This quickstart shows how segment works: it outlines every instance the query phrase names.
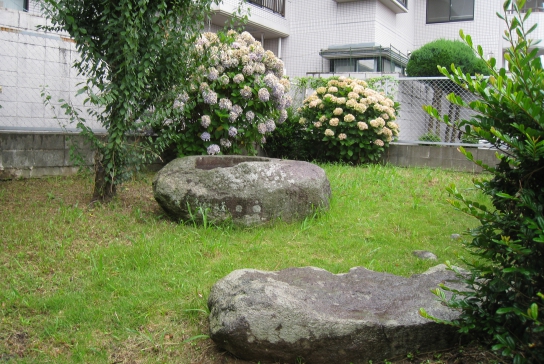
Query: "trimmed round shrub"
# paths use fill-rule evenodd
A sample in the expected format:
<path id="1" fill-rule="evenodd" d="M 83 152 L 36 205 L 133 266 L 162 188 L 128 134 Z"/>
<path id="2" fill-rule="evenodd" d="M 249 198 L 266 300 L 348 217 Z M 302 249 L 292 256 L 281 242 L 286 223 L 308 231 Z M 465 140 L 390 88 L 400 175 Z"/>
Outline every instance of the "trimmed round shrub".
<path id="1" fill-rule="evenodd" d="M 406 67 L 406 73 L 411 77 L 421 77 L 444 76 L 439 70 L 438 65 L 445 67 L 449 69 L 452 63 L 461 68 L 464 73 L 489 75 L 489 71 L 484 61 L 478 58 L 472 48 L 458 40 L 439 39 L 424 45 L 412 53 Z"/>
<path id="2" fill-rule="evenodd" d="M 340 161 L 356 163 L 378 162 L 389 143 L 399 134 L 399 127 L 395 121 L 400 104 L 367 87 L 366 81 L 342 77 L 329 80 L 326 87 L 318 87 L 314 93 L 304 100 L 303 105 L 299 110 L 300 116 L 299 123 L 306 127 L 306 137 L 314 143 L 318 159 L 330 161 Z"/>

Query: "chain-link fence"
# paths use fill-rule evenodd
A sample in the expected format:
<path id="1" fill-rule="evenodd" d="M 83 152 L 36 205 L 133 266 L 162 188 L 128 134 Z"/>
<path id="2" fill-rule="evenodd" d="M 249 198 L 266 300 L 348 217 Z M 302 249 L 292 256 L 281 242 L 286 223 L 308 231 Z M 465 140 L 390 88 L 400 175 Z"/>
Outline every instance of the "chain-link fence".
<path id="1" fill-rule="evenodd" d="M 400 116 L 398 120 L 400 128 L 399 142 L 417 142 L 423 144 L 439 143 L 444 144 L 471 144 L 479 142 L 466 134 L 461 129 L 444 124 L 427 114 L 422 108 L 427 105 L 432 105 L 440 115 L 448 115 L 449 119 L 454 125 L 465 119 L 469 119 L 476 113 L 472 110 L 454 105 L 447 100 L 446 96 L 452 92 L 460 96 L 467 102 L 475 100 L 475 96 L 445 77 L 436 77 L 432 78 L 398 78 L 398 87 L 394 98 L 401 104 Z"/>
<path id="2" fill-rule="evenodd" d="M 447 95 L 453 92 L 468 102 L 475 100 L 475 96 L 445 77 L 398 77 L 398 73 L 385 75 L 377 73 L 325 73 L 312 76 L 326 78 L 334 76 L 341 76 L 364 79 L 368 83 L 370 88 L 383 93 L 400 103 L 400 112 L 397 121 L 401 130 L 397 143 L 405 143 L 453 145 L 468 145 L 481 142 L 464 133 L 462 129 L 449 126 L 428 115 L 424 110 L 424 106 L 430 105 L 436 108 L 440 115 L 447 115 L 454 124 L 458 124 L 462 119 L 469 119 L 476 113 L 472 110 L 454 105 L 447 100 Z M 303 98 L 309 96 L 314 90 L 308 89 L 303 92 L 294 93 L 294 103 L 301 106 Z"/>
<path id="3" fill-rule="evenodd" d="M 70 123 L 68 118 L 60 107 L 60 99 L 65 100 L 81 111 L 81 115 L 90 127 L 98 131 L 104 130 L 86 113 L 87 107 L 83 106 L 84 95 L 75 96 L 84 79 L 78 76 L 72 65 L 78 56 L 74 42 L 66 35 L 36 31 L 36 25 L 45 24 L 45 18 L 39 16 L 35 5 L 29 13 L 7 10 L 0 10 L 0 97 L 0 130 L 57 131 L 66 130 L 75 130 L 75 125 Z M 449 115 L 450 120 L 455 122 L 469 118 L 474 114 L 471 110 L 459 107 L 450 103 L 446 98 L 449 93 L 454 92 L 469 101 L 475 99 L 472 95 L 446 78 L 398 78 L 390 76 L 376 79 L 377 75 L 352 74 L 347 76 L 375 79 L 371 82 L 371 87 L 393 97 L 401 105 L 400 116 L 398 121 L 400 128 L 399 142 L 418 143 L 422 144 L 431 143 L 477 143 L 457 128 L 448 126 L 429 116 L 423 109 L 423 105 L 433 105 L 440 113 Z M 41 94 L 43 90 L 51 96 L 51 103 L 56 109 L 44 105 Z"/>
<path id="4" fill-rule="evenodd" d="M 78 55 L 73 42 L 69 37 L 32 30 L 39 24 L 45 24 L 45 19 L 35 14 L 3 9 L 1 14 L 0 33 L 0 130 L 57 131 L 75 129 L 75 125 L 69 123 L 69 119 L 60 107 L 66 101 L 81 110 L 81 116 L 87 120 L 93 129 L 100 130 L 100 126 L 87 113 L 83 104 L 84 96 L 75 97 L 83 79 L 79 77 L 72 65 Z M 43 91 L 50 95 L 52 107 L 44 105 Z"/>

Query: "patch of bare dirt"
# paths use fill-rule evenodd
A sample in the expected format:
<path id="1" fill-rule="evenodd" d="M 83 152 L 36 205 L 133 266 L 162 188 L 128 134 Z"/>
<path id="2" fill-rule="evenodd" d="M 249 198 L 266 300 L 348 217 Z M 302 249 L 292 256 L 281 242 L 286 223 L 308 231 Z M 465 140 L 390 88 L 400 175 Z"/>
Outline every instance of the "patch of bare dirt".
<path id="1" fill-rule="evenodd" d="M 12 359 L 22 358 L 26 356 L 28 348 L 29 342 L 29 335 L 23 331 L 8 333 L 0 333 L 0 361 L 4 361 L 6 362 Z"/>

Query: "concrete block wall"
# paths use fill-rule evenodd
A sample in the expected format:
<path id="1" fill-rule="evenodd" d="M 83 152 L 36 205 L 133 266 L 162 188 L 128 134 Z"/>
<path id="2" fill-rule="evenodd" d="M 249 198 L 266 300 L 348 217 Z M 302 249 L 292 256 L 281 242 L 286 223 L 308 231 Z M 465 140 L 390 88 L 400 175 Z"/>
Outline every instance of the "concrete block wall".
<path id="1" fill-rule="evenodd" d="M 470 161 L 459 151 L 457 147 L 451 146 L 410 145 L 404 145 L 396 144 L 389 147 L 384 156 L 384 161 L 393 165 L 403 167 L 421 167 L 438 168 L 458 171 L 479 173 L 483 171 L 481 167 Z M 496 157 L 497 150 L 476 148 L 467 148 L 472 154 L 476 160 L 481 160 L 484 164 L 492 166 L 496 165 L 499 161 Z"/>
<path id="2" fill-rule="evenodd" d="M 70 175 L 76 173 L 79 168 L 71 158 L 71 149 L 73 145 L 80 152 L 86 165 L 93 165 L 94 155 L 89 145 L 81 135 L 68 133 L 22 133 L 0 132 L 0 179 L 27 178 L 61 175 Z"/>
<path id="3" fill-rule="evenodd" d="M 80 135 L 72 133 L 24 133 L 0 132 L 0 179 L 27 178 L 33 178 L 46 176 L 67 175 L 75 174 L 79 167 L 71 158 L 71 147 L 75 146 L 83 157 L 85 165 L 92 166 L 94 159 L 94 153 L 84 138 Z M 440 168 L 458 171 L 475 172 L 481 172 L 482 168 L 467 160 L 455 147 L 437 146 L 407 145 L 394 145 L 389 148 L 384 156 L 384 161 L 393 165 L 404 167 L 421 167 Z M 495 156 L 495 150 L 474 148 L 470 150 L 476 158 L 489 165 L 495 165 L 498 161 Z M 157 163 L 147 166 L 151 170 L 157 170 L 162 166 Z"/>

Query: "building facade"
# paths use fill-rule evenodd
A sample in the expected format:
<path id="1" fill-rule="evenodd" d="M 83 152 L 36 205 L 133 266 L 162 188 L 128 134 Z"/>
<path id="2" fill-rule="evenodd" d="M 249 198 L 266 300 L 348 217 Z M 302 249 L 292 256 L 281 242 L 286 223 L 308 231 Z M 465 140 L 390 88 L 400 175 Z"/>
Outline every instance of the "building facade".
<path id="1" fill-rule="evenodd" d="M 401 73 L 412 51 L 433 40 L 441 38 L 459 40 L 459 30 L 471 35 L 475 45 L 481 45 L 486 56 L 495 58 L 502 65 L 504 49 L 509 45 L 502 39 L 505 28 L 504 22 L 497 17 L 496 12 L 502 12 L 502 1 L 479 0 L 247 0 L 243 7 L 249 9 L 249 23 L 246 29 L 257 39 L 263 39 L 265 48 L 273 50 L 284 61 L 287 75 L 297 77 L 313 74 L 351 72 Z M 212 17 L 212 25 L 219 28 L 238 5 L 238 0 L 225 0 L 214 11 L 222 16 Z M 529 22 L 544 24 L 544 0 L 529 0 L 524 7 L 534 9 Z M 534 39 L 544 39 L 544 27 L 539 27 L 533 34 Z M 544 47 L 540 52 L 544 56 Z"/>
<path id="2" fill-rule="evenodd" d="M 486 55 L 495 57 L 501 65 L 506 44 L 501 38 L 506 26 L 495 14 L 501 11 L 501 1 L 497 0 L 246 0 L 240 4 L 240 0 L 223 0 L 221 4 L 213 6 L 213 15 L 205 26 L 208 31 L 218 31 L 232 18 L 239 6 L 248 11 L 249 20 L 245 27 L 257 40 L 261 40 L 265 48 L 272 51 L 284 61 L 286 74 L 292 77 L 336 73 L 358 73 L 359 77 L 381 73 L 402 74 L 410 53 L 428 42 L 438 38 L 459 39 L 459 29 L 471 35 L 475 44 L 481 45 Z M 65 34 L 51 34 L 37 30 L 36 26 L 47 24 L 36 0 L 0 0 L 0 130 L 57 130 L 63 127 L 71 127 L 59 108 L 58 98 L 67 100 L 84 112 L 83 97 L 74 96 L 82 80 L 71 66 L 78 55 L 73 41 Z M 544 24 L 544 0 L 528 0 L 526 6 L 534 10 L 530 23 Z M 56 112 L 43 105 L 42 91 L 44 87 L 57 107 Z M 534 39 L 544 39 L 544 27 L 540 26 L 533 34 Z M 540 48 L 540 54 L 544 56 L 544 48 Z"/>
<path id="3" fill-rule="evenodd" d="M 0 129 L 55 131 L 65 126 L 70 129 L 74 129 L 60 108 L 59 99 L 66 100 L 82 110 L 82 116 L 87 118 L 95 129 L 99 128 L 85 112 L 83 95 L 76 97 L 76 93 L 84 79 L 78 76 L 72 65 L 78 56 L 74 41 L 66 34 L 55 34 L 38 31 L 37 26 L 46 25 L 46 19 L 42 16 L 40 4 L 34 0 L 0 0 Z M 51 103 L 57 108 L 46 107 L 43 103 L 42 90 L 51 95 Z"/>

